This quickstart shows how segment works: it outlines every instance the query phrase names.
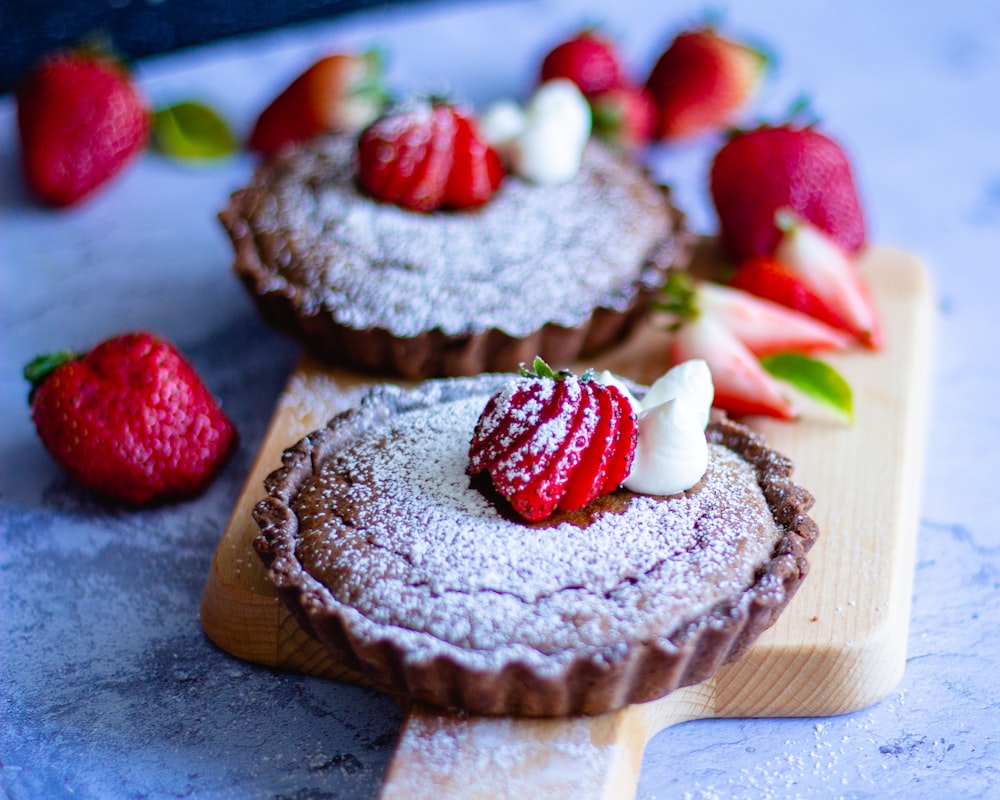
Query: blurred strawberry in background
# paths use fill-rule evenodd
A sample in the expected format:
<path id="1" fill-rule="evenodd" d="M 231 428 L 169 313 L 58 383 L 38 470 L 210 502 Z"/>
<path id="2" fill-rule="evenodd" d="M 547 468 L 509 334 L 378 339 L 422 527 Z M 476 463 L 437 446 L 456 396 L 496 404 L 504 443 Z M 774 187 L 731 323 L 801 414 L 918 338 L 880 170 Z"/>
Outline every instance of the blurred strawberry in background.
<path id="1" fill-rule="evenodd" d="M 150 111 L 124 64 L 107 54 L 87 49 L 56 52 L 41 61 L 26 77 L 17 91 L 17 117 L 24 175 L 29 188 L 42 202 L 59 207 L 78 203 L 108 182 L 145 148 L 150 132 Z"/>

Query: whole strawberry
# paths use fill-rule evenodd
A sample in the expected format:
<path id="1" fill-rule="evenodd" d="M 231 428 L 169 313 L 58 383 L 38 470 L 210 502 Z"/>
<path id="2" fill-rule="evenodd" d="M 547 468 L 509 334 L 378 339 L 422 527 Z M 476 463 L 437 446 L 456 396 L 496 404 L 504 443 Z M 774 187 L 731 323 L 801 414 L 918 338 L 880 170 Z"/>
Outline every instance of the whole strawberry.
<path id="1" fill-rule="evenodd" d="M 661 55 L 654 66 L 646 84 L 657 105 L 659 114 L 658 137 L 665 139 L 680 139 L 725 127 L 746 103 L 759 83 L 767 60 L 762 53 L 741 43 L 725 38 L 710 28 L 700 28 L 680 33 Z"/>
<path id="2" fill-rule="evenodd" d="M 504 172 L 499 155 L 483 136 L 474 117 L 457 106 L 446 102 L 418 100 L 382 116 L 362 131 L 358 143 L 358 179 L 362 187 L 374 198 L 416 211 L 427 212 L 440 208 L 467 209 L 481 205 L 492 196 L 501 182 Z"/>
<path id="3" fill-rule="evenodd" d="M 721 242 L 736 262 L 755 256 L 771 256 L 783 235 L 776 223 L 776 212 L 786 209 L 823 231 L 848 253 L 854 253 L 862 247 L 866 239 L 865 222 L 848 157 L 837 142 L 811 127 L 788 124 L 779 126 L 763 126 L 733 135 L 716 154 L 711 167 L 710 192 L 719 218 Z"/>
<path id="4" fill-rule="evenodd" d="M 590 99 L 594 131 L 605 141 L 623 150 L 632 150 L 646 144 L 652 139 L 656 129 L 657 119 L 657 111 L 655 103 L 648 91 L 641 87 L 630 85 L 624 85 L 593 95 Z"/>
<path id="5" fill-rule="evenodd" d="M 317 60 L 277 95 L 258 117 L 248 142 L 251 149 L 264 155 L 270 155 L 291 144 L 308 140 L 324 132 L 361 130 L 380 114 L 386 100 L 386 93 L 382 83 L 382 59 L 377 50 L 358 54 L 333 54 Z"/>
<path id="6" fill-rule="evenodd" d="M 557 510 L 576 511 L 597 497 L 616 491 L 631 471 L 637 439 L 637 421 L 629 400 L 615 386 L 605 386 L 586 373 L 579 378 L 567 372 L 556 373 L 538 358 L 532 372 L 524 370 L 521 378 L 508 384 L 489 400 L 478 422 L 470 446 L 470 474 L 488 473 L 495 488 L 525 520 L 537 521 L 547 518 Z"/>
<path id="7" fill-rule="evenodd" d="M 589 96 L 622 86 L 627 82 L 624 68 L 614 43 L 595 29 L 586 29 L 557 45 L 544 58 L 540 69 L 539 84 L 558 78 L 565 78 L 575 83 L 584 95 Z"/>
<path id="8" fill-rule="evenodd" d="M 150 112 L 125 68 L 110 56 L 86 51 L 65 51 L 48 57 L 32 70 L 17 92 L 17 114 L 24 175 L 29 188 L 43 201 L 54 206 L 68 206 L 82 200 L 115 176 L 146 146 L 150 128 Z"/>
<path id="9" fill-rule="evenodd" d="M 69 352 L 38 357 L 25 368 L 25 375 L 33 386 L 29 400 L 34 423 L 41 440 L 54 458 L 75 480 L 87 488 L 139 507 L 156 500 L 197 494 L 208 486 L 236 442 L 236 430 L 191 366 L 170 342 L 145 331 L 112 337 L 82 356 Z"/>

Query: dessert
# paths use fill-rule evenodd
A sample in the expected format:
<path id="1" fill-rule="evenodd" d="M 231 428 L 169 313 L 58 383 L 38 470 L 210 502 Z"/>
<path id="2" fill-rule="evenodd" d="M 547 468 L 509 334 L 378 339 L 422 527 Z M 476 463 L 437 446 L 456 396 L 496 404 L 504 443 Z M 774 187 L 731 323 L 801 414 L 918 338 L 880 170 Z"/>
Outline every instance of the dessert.
<path id="1" fill-rule="evenodd" d="M 374 372 L 416 378 L 514 370 L 537 354 L 551 363 L 564 363 L 607 346 L 623 337 L 640 317 L 671 266 L 686 262 L 689 242 L 663 188 L 654 186 L 639 165 L 595 141 L 588 144 L 577 176 L 564 183 L 540 185 L 509 174 L 489 201 L 477 210 L 418 212 L 375 200 L 357 186 L 357 138 L 346 134 L 322 137 L 260 165 L 248 187 L 236 192 L 220 217 L 234 243 L 236 270 L 268 321 L 303 340 L 321 358 Z"/>
<path id="2" fill-rule="evenodd" d="M 783 609 L 807 572 L 806 554 L 818 531 L 806 513 L 813 498 L 790 480 L 792 465 L 746 428 L 715 412 L 707 428 L 708 468 L 692 488 L 667 497 L 642 495 L 623 488 L 535 523 L 519 518 L 483 476 L 469 477 L 470 440 L 487 403 L 512 377 L 505 374 L 427 381 L 411 390 L 378 385 L 355 407 L 285 452 L 282 466 L 266 480 L 268 494 L 253 513 L 261 531 L 254 543 L 278 592 L 305 630 L 322 641 L 338 662 L 359 671 L 378 686 L 422 702 L 483 714 L 548 715 L 595 714 L 662 696 L 673 689 L 709 678 L 719 666 L 738 657 Z"/>

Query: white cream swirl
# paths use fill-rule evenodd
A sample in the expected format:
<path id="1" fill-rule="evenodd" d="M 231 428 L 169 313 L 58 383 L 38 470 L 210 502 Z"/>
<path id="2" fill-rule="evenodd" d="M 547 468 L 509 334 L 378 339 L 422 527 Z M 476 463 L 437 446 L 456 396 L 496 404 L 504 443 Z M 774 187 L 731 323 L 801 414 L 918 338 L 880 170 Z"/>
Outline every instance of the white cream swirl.
<path id="1" fill-rule="evenodd" d="M 589 104 L 574 83 L 565 79 L 554 79 L 541 85 L 523 110 L 513 101 L 500 101 L 489 108 L 480 118 L 480 129 L 508 165 L 523 178 L 538 184 L 560 184 L 571 180 L 579 171 L 584 147 L 590 135 L 592 122 Z"/>
<path id="2" fill-rule="evenodd" d="M 689 489 L 699 481 L 707 468 L 708 447 L 704 432 L 708 423 L 714 388 L 708 364 L 700 359 L 693 359 L 677 365 L 654 382 L 642 400 L 635 397 L 621 381 L 608 371 L 598 374 L 595 378 L 606 385 L 615 385 L 630 401 L 637 414 L 639 434 L 631 471 L 623 486 L 634 492 L 651 495 L 670 495 Z"/>

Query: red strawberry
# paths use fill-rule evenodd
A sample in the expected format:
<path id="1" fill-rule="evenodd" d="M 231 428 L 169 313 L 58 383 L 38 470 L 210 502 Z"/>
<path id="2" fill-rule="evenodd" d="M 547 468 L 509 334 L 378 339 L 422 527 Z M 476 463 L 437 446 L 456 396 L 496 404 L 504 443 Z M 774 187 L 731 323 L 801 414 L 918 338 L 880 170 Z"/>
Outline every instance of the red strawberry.
<path id="1" fill-rule="evenodd" d="M 762 53 L 743 44 L 724 38 L 710 28 L 701 28 L 680 33 L 661 55 L 653 67 L 646 85 L 656 102 L 659 112 L 658 136 L 665 139 L 678 139 L 725 127 L 745 104 L 759 83 L 767 59 Z"/>
<path id="2" fill-rule="evenodd" d="M 708 315 L 701 314 L 681 324 L 672 338 L 670 348 L 670 360 L 673 365 L 695 358 L 704 359 L 710 368 L 715 389 L 714 405 L 736 416 L 756 414 L 790 420 L 796 417 L 794 409 L 782 394 L 778 382 L 767 373 L 753 354 L 722 322 Z"/>
<path id="3" fill-rule="evenodd" d="M 248 142 L 250 149 L 269 156 L 289 144 L 305 141 L 325 132 L 360 130 L 376 118 L 384 106 L 386 94 L 382 84 L 382 60 L 377 50 L 360 54 L 335 54 L 319 59 L 289 84 L 262 112 L 256 122 Z"/>
<path id="4" fill-rule="evenodd" d="M 857 252 L 865 242 L 865 224 L 848 159 L 839 144 L 812 128 L 785 125 L 777 127 L 766 126 L 734 135 L 718 152 L 711 167 L 710 190 L 719 219 L 721 241 L 733 259 L 739 261 L 755 256 L 768 256 L 773 254 L 782 234 L 774 222 L 777 210 L 786 208 L 828 234 L 849 253 Z"/>
<path id="5" fill-rule="evenodd" d="M 40 438 L 53 457 L 76 481 L 88 488 L 137 506 L 161 499 L 195 494 L 203 490 L 216 474 L 236 441 L 235 429 L 189 363 L 170 343 L 150 333 L 141 332 L 112 337 L 82 356 L 69 352 L 36 358 L 25 369 L 25 375 L 33 384 L 30 400 L 33 419 Z"/>
<path id="6" fill-rule="evenodd" d="M 150 112 L 124 67 L 110 56 L 84 51 L 64 51 L 46 58 L 31 72 L 17 92 L 17 115 L 25 179 L 30 189 L 43 201 L 54 206 L 68 206 L 85 198 L 121 171 L 146 146 L 150 128 Z"/>
<path id="7" fill-rule="evenodd" d="M 498 154 L 484 139 L 474 118 L 466 112 L 448 103 L 419 101 L 412 105 L 379 118 L 361 133 L 358 146 L 359 183 L 375 198 L 417 211 L 432 211 L 441 207 L 464 209 L 480 205 L 492 196 L 504 174 Z"/>
<path id="8" fill-rule="evenodd" d="M 616 387 L 603 386 L 586 374 L 580 378 L 565 372 L 555 373 L 537 358 L 534 373 L 524 372 L 522 379 L 509 383 L 490 399 L 478 422 L 470 446 L 470 473 L 488 472 L 495 488 L 523 518 L 533 521 L 544 519 L 558 509 L 572 510 L 618 488 L 630 470 L 637 435 L 634 415 L 627 399 Z"/>
<path id="9" fill-rule="evenodd" d="M 594 29 L 588 29 L 578 33 L 555 47 L 544 57 L 540 71 L 540 84 L 558 78 L 566 78 L 575 83 L 583 94 L 588 96 L 620 87 L 626 83 L 625 73 L 616 47 L 614 43 Z"/>
<path id="10" fill-rule="evenodd" d="M 454 158 L 445 191 L 444 205 L 451 208 L 464 209 L 476 207 L 486 202 L 497 189 L 504 175 L 504 169 L 497 151 L 489 144 L 479 129 L 478 123 L 471 115 L 453 108 L 456 127 L 454 141 Z"/>
<path id="11" fill-rule="evenodd" d="M 605 391 L 603 385 L 595 383 L 592 403 L 596 403 L 596 422 L 589 445 L 580 457 L 573 480 L 567 484 L 565 493 L 557 506 L 561 510 L 575 510 L 584 506 L 596 497 L 614 490 L 624 479 L 619 479 L 615 486 L 606 492 L 603 488 L 613 481 L 615 477 L 608 478 L 608 467 L 618 450 L 613 444 L 618 440 L 622 417 L 628 410 L 617 401 L 611 392 Z"/>
<path id="12" fill-rule="evenodd" d="M 362 132 L 359 141 L 359 179 L 363 187 L 375 198 L 420 211 L 429 211 L 439 208 L 443 203 L 454 157 L 455 117 L 445 105 L 420 102 L 404 110 L 381 117 Z"/>
<path id="13" fill-rule="evenodd" d="M 616 146 L 627 150 L 642 146 L 650 141 L 656 128 L 657 112 L 652 96 L 644 88 L 628 85 L 624 85 L 598 93 L 590 98 L 594 129 L 600 137 Z"/>

